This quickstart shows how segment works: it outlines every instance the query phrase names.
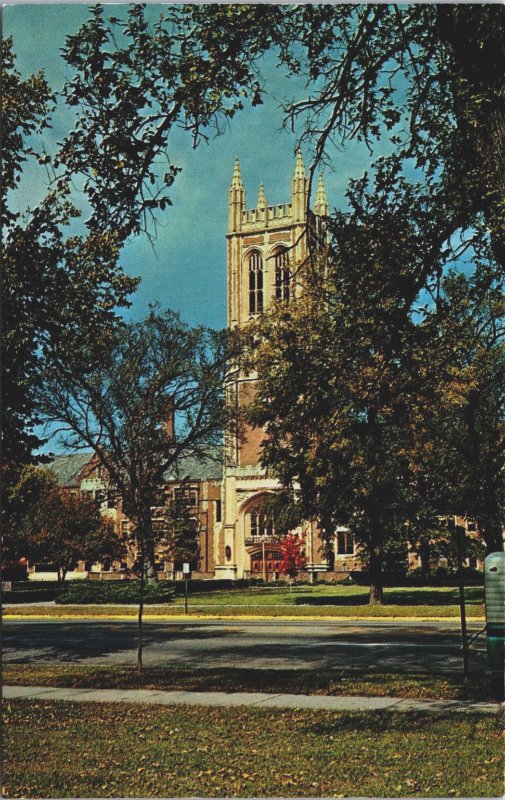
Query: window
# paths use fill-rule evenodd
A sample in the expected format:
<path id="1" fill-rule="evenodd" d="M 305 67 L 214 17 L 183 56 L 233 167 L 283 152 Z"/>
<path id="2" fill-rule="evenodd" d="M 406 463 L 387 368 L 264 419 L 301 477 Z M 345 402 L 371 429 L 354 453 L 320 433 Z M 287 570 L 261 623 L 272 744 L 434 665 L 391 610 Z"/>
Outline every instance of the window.
<path id="1" fill-rule="evenodd" d="M 290 277 L 289 258 L 287 249 L 283 248 L 277 250 L 275 253 L 275 296 L 277 301 L 289 301 L 290 297 Z"/>
<path id="2" fill-rule="evenodd" d="M 217 522 L 221 522 L 222 516 L 222 506 L 221 503 L 223 502 L 219 499 L 217 500 L 216 501 L 216 520 Z"/>
<path id="3" fill-rule="evenodd" d="M 338 531 L 336 537 L 336 551 L 337 555 L 352 555 L 354 552 L 354 545 L 353 538 L 351 533 L 347 531 Z"/>
<path id="4" fill-rule="evenodd" d="M 249 515 L 250 519 L 250 533 L 251 537 L 272 537 L 274 533 L 272 522 L 267 517 L 263 509 L 258 508 L 251 510 Z"/>
<path id="5" fill-rule="evenodd" d="M 261 255 L 258 251 L 253 251 L 249 257 L 249 312 L 250 316 L 263 312 L 263 267 Z"/>
<path id="6" fill-rule="evenodd" d="M 173 495 L 175 500 L 180 503 L 184 503 L 187 507 L 196 507 L 198 504 L 198 490 L 194 487 L 182 486 L 174 489 Z"/>

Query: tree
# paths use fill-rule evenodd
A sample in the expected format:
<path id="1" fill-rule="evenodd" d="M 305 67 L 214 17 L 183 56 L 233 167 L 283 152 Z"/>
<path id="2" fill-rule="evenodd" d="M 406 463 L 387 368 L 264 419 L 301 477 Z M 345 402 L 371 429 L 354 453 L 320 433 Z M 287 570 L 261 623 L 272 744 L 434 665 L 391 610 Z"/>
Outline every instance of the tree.
<path id="1" fill-rule="evenodd" d="M 57 565 L 58 582 L 63 582 L 67 573 L 80 560 L 95 562 L 107 559 L 116 560 L 123 558 L 126 551 L 124 543 L 115 532 L 112 521 L 103 518 L 95 501 L 84 496 L 80 493 L 74 494 L 59 488 L 54 488 L 42 497 L 30 518 L 25 516 L 27 557 L 32 561 L 42 561 Z"/>
<path id="2" fill-rule="evenodd" d="M 305 543 L 305 533 L 300 534 L 290 532 L 281 541 L 282 560 L 280 566 L 280 571 L 285 575 L 289 577 L 290 581 L 294 580 L 297 576 L 306 566 Z"/>
<path id="3" fill-rule="evenodd" d="M 10 566 L 28 556 L 28 544 L 27 535 L 33 520 L 48 494 L 55 491 L 57 487 L 56 476 L 49 470 L 30 465 L 15 464 L 11 462 L 3 465 L 2 472 L 2 567 Z"/>
<path id="4" fill-rule="evenodd" d="M 257 103 L 260 90 L 254 60 L 259 51 L 257 21 L 265 10 L 253 7 L 246 13 L 229 8 L 222 10 L 222 19 L 236 23 L 227 29 L 197 31 L 192 21 L 201 13 L 191 6 L 169 7 L 154 26 L 149 25 L 144 6 L 136 4 L 119 20 L 99 5 L 92 7 L 90 19 L 67 42 L 62 54 L 71 76 L 61 93 L 52 91 L 42 73 L 22 79 L 15 67 L 11 39 L 2 42 L 2 89 L 3 105 L 2 152 L 3 320 L 3 460 L 30 462 L 40 442 L 33 429 L 39 423 L 35 374 L 40 359 L 50 360 L 55 344 L 65 344 L 68 356 L 79 357 L 81 345 L 108 348 L 108 336 L 119 321 L 117 310 L 126 307 L 139 280 L 125 276 L 119 264 L 121 249 L 131 235 L 143 231 L 153 236 L 156 212 L 163 212 L 171 202 L 167 191 L 180 169 L 170 161 L 168 146 L 171 129 L 184 127 L 196 144 L 231 118 L 249 95 Z M 23 215 L 13 210 L 25 168 L 39 163 L 48 188 L 44 198 Z M 42 134 L 51 127 L 52 114 L 61 102 L 75 110 L 75 125 L 65 135 L 54 153 L 47 150 Z"/>
<path id="5" fill-rule="evenodd" d="M 73 74 L 63 91 L 66 102 L 78 109 L 76 125 L 66 138 L 57 156 L 55 165 L 66 177 L 78 175 L 84 177 L 84 190 L 94 210 L 87 223 L 91 230 L 106 228 L 120 231 L 122 236 L 152 230 L 156 211 L 162 211 L 172 202 L 166 193 L 180 170 L 170 159 L 168 147 L 170 134 L 174 128 L 185 129 L 192 138 L 194 146 L 222 128 L 243 106 L 244 100 L 250 96 L 253 105 L 260 101 L 261 88 L 255 61 L 273 40 L 266 21 L 275 19 L 271 9 L 251 6 L 212 8 L 212 26 L 208 25 L 205 10 L 189 5 L 167 6 L 152 26 L 144 5 L 131 5 L 123 20 L 109 14 L 102 4 L 93 6 L 90 18 L 75 35 L 68 37 L 62 55 Z"/>
<path id="6" fill-rule="evenodd" d="M 258 394 L 252 420 L 266 427 L 268 436 L 263 446 L 263 464 L 277 477 L 301 519 L 318 518 L 326 545 L 331 546 L 337 524 L 349 527 L 362 548 L 371 573 L 370 602 L 381 602 L 384 550 L 400 549 L 405 538 L 405 514 L 414 499 L 408 452 L 412 402 L 419 389 L 417 371 L 412 369 L 414 354 L 424 333 L 411 313 L 412 298 L 418 296 L 426 251 L 437 218 L 420 189 L 416 190 L 399 176 L 395 158 L 380 163 L 373 185 L 366 177 L 351 186 L 347 195 L 354 208 L 348 214 L 338 213 L 327 225 L 328 245 L 301 272 L 299 298 L 266 314 L 252 334 L 251 364 L 258 372 Z"/>
<path id="7" fill-rule="evenodd" d="M 487 262 L 478 259 L 475 271 L 469 275 L 450 273 L 442 283 L 443 292 L 437 309 L 433 309 L 426 323 L 433 331 L 423 356 L 430 369 L 430 386 L 433 396 L 432 403 L 420 405 L 414 429 L 415 444 L 414 459 L 418 473 L 431 476 L 431 491 L 438 509 L 450 516 L 462 515 L 476 522 L 488 553 L 503 549 L 505 494 L 504 470 L 505 466 L 505 374 L 503 278 L 497 281 Z M 419 370 L 427 371 L 419 363 Z"/>
<path id="8" fill-rule="evenodd" d="M 70 226 L 80 213 L 70 199 L 68 186 L 61 183 L 52 187 L 39 205 L 22 215 L 11 210 L 27 161 L 44 162 L 47 158 L 34 142 L 35 136 L 50 127 L 50 118 L 56 97 L 41 74 L 22 80 L 15 68 L 11 39 L 2 42 L 2 92 L 4 104 L 2 139 L 3 174 L 2 191 L 2 235 L 3 239 L 2 306 L 3 377 L 2 382 L 3 414 L 2 438 L 4 462 L 30 462 L 33 450 L 41 443 L 32 430 L 39 420 L 36 405 L 37 395 L 35 377 L 37 365 L 41 358 L 48 359 L 55 345 L 77 352 L 86 335 L 98 348 L 118 319 L 115 308 L 128 305 L 128 296 L 138 284 L 136 280 L 125 276 L 118 264 L 118 238 L 112 231 L 93 232 L 86 236 L 75 235 Z"/>
<path id="9" fill-rule="evenodd" d="M 158 534 L 153 527 L 151 509 L 162 505 L 162 488 L 166 471 L 176 472 L 179 461 L 184 455 L 204 459 L 222 439 L 223 432 L 233 421 L 231 410 L 222 402 L 229 354 L 227 334 L 202 328 L 191 329 L 173 312 L 158 313 L 153 309 L 145 321 L 125 325 L 117 330 L 107 353 L 103 353 L 100 361 L 84 358 L 68 363 L 63 352 L 56 352 L 41 374 L 40 406 L 46 420 L 60 423 L 60 429 L 66 432 L 66 445 L 72 449 L 87 447 L 93 450 L 121 499 L 122 509 L 132 524 L 141 582 L 139 614 L 138 666 L 142 670 L 142 631 L 143 589 L 145 579 L 154 580 L 155 547 Z"/>
<path id="10" fill-rule="evenodd" d="M 197 567 L 200 555 L 199 531 L 198 510 L 192 509 L 188 503 L 188 498 L 179 494 L 174 494 L 166 505 L 165 530 L 162 541 L 162 546 L 166 557 L 174 563 L 174 569 L 180 569 L 182 563 L 187 562 L 193 570 Z"/>

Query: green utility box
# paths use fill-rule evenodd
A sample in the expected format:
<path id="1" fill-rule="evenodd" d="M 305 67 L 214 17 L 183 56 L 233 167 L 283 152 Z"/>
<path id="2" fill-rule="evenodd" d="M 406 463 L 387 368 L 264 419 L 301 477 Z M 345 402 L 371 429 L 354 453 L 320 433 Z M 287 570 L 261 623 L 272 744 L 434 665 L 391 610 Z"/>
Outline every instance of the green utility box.
<path id="1" fill-rule="evenodd" d="M 484 566 L 487 644 L 487 652 L 490 671 L 503 673 L 504 666 L 505 616 L 505 552 L 495 552 L 486 557 Z"/>

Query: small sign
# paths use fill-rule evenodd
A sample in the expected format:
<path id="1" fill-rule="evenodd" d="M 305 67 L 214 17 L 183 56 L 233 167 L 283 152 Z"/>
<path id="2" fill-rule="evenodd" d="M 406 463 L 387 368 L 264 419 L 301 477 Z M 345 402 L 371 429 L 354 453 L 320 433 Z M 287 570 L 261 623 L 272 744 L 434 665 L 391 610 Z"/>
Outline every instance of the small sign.
<path id="1" fill-rule="evenodd" d="M 2 581 L 1 584 L 1 590 L 4 592 L 12 591 L 12 582 L 10 581 Z"/>
<path id="2" fill-rule="evenodd" d="M 182 569 L 183 575 L 187 575 L 190 574 L 190 564 L 184 561 Z"/>

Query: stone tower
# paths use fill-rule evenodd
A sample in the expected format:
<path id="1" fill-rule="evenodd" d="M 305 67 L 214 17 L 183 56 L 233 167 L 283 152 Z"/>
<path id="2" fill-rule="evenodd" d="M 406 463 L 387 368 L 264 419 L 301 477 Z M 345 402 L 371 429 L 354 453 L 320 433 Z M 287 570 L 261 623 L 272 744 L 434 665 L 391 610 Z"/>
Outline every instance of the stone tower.
<path id="1" fill-rule="evenodd" d="M 290 202 L 280 205 L 268 205 L 264 185 L 260 185 L 256 207 L 248 210 L 238 159 L 235 163 L 228 199 L 229 219 L 227 238 L 227 303 L 228 325 L 232 328 L 244 326 L 277 300 L 287 302 L 301 290 L 295 279 L 298 266 L 304 262 L 307 254 L 306 230 L 307 220 L 308 181 L 301 153 L 297 151 Z M 222 523 L 216 542 L 216 577 L 238 578 L 252 576 L 273 578 L 280 558 L 279 546 L 273 539 L 272 527 L 264 511 L 265 498 L 276 488 L 276 481 L 265 477 L 259 463 L 261 441 L 264 435 L 262 429 L 247 429 L 244 441 L 233 440 L 226 445 L 222 499 Z M 241 375 L 233 385 L 234 401 L 241 406 L 249 402 L 255 390 L 255 375 Z M 320 175 L 314 212 L 310 212 L 309 225 L 318 216 L 326 216 L 329 208 L 322 179 Z"/>

